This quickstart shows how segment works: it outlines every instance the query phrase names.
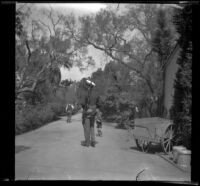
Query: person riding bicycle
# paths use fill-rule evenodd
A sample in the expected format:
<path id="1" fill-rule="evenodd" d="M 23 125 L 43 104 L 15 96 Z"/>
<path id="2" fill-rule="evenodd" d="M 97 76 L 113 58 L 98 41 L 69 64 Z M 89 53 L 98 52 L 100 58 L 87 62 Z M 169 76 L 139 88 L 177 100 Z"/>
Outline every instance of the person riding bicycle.
<path id="1" fill-rule="evenodd" d="M 66 108 L 67 118 L 67 123 L 70 123 L 71 122 L 71 118 L 72 112 L 74 108 L 72 104 L 67 104 Z"/>

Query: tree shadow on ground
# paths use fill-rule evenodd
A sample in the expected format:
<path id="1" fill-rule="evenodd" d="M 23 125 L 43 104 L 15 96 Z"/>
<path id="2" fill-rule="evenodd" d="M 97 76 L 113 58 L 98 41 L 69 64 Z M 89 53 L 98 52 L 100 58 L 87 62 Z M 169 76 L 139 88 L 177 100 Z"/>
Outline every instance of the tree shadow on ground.
<path id="1" fill-rule="evenodd" d="M 149 151 L 144 153 L 153 154 L 163 152 L 163 150 L 161 146 L 159 145 L 151 145 L 148 150 Z M 131 146 L 130 149 L 133 150 L 139 151 L 141 152 L 143 151 L 136 146 Z"/>
<path id="2" fill-rule="evenodd" d="M 32 147 L 26 146 L 19 145 L 15 146 L 15 153 L 18 153 L 22 151 L 30 149 Z"/>

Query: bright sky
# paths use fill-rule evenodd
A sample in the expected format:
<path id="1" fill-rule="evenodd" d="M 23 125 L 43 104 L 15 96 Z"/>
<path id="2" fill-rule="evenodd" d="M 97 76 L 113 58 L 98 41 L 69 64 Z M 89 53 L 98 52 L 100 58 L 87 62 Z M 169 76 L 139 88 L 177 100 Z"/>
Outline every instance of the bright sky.
<path id="1" fill-rule="evenodd" d="M 102 8 L 106 8 L 106 5 L 101 3 L 63 3 L 59 4 L 61 3 L 57 3 L 55 4 L 49 4 L 51 5 L 52 5 L 52 7 L 56 9 L 59 8 L 63 9 L 70 8 L 75 10 L 86 11 L 92 12 L 96 13 L 97 12 Z M 48 6 L 50 5 L 48 4 L 40 4 L 43 6 Z"/>
<path id="2" fill-rule="evenodd" d="M 83 15 L 90 14 L 94 14 L 101 10 L 102 9 L 109 7 L 115 8 L 119 7 L 117 3 L 111 3 L 107 4 L 103 3 L 33 3 L 35 4 L 31 4 L 32 8 L 32 17 L 36 19 L 36 20 L 39 19 L 45 22 L 46 21 L 44 17 L 39 13 L 41 9 L 48 8 L 49 10 L 50 6 L 54 9 L 54 10 L 66 15 L 72 12 L 78 17 Z M 67 79 L 77 80 L 76 81 L 80 80 L 84 77 L 88 77 L 89 76 L 95 71 L 99 68 L 104 68 L 105 65 L 107 61 L 104 56 L 102 51 L 100 51 L 90 46 L 88 51 L 89 51 L 88 55 L 92 56 L 95 61 L 95 68 L 90 68 L 82 73 L 77 67 L 73 67 L 69 70 L 62 68 L 61 70 L 62 80 Z M 126 4 L 120 4 L 120 10 L 118 9 L 119 12 L 125 9 L 122 7 Z"/>
<path id="3" fill-rule="evenodd" d="M 78 81 L 79 80 L 84 77 L 87 77 L 91 75 L 91 73 L 95 71 L 99 68 L 104 68 L 105 65 L 107 61 L 106 60 L 102 52 L 90 46 L 88 50 L 89 54 L 88 55 L 92 56 L 95 61 L 95 67 L 93 68 L 87 68 L 89 69 L 83 72 L 79 72 L 81 71 L 77 68 L 79 67 L 73 67 L 69 70 L 62 68 L 61 67 L 62 80 L 66 79 L 70 79 Z"/>

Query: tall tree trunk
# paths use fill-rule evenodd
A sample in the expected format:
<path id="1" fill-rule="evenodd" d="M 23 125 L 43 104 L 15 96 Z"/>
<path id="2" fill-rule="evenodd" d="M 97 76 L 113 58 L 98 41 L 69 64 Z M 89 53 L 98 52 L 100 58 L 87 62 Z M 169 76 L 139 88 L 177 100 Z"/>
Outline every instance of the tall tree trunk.
<path id="1" fill-rule="evenodd" d="M 164 108 L 165 108 L 164 104 L 165 94 L 165 70 L 164 68 L 162 75 L 163 82 L 162 87 L 162 91 L 161 98 L 160 102 L 161 100 L 160 105 L 160 117 L 164 117 Z"/>
<path id="2" fill-rule="evenodd" d="M 164 67 L 162 70 L 162 86 L 161 95 L 158 99 L 158 108 L 157 113 L 159 117 L 165 117 L 164 115 L 165 105 L 164 107 L 165 92 L 165 88 L 166 84 L 165 82 L 166 72 Z M 161 64 L 163 64 L 163 60 L 161 58 Z"/>

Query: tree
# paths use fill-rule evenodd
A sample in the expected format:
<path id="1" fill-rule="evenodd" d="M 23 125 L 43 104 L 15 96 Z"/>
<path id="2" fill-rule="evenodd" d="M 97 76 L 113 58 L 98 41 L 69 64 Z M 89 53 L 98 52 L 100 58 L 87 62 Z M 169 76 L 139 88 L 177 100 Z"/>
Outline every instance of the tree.
<path id="1" fill-rule="evenodd" d="M 46 17 L 48 21 L 46 22 L 39 19 L 35 19 L 28 15 L 21 19 L 20 18 L 21 13 L 18 13 L 17 16 L 18 23 L 16 25 L 16 93 L 16 98 L 18 98 L 22 93 L 27 92 L 35 94 L 39 93 L 40 91 L 43 95 L 44 91 L 41 92 L 39 87 L 43 86 L 43 90 L 47 87 L 48 92 L 55 94 L 56 90 L 61 84 L 61 76 L 60 67 L 71 68 L 74 64 L 81 68 L 84 61 L 90 65 L 94 64 L 93 59 L 86 56 L 87 52 L 87 48 L 76 42 L 66 30 L 67 29 L 63 26 L 66 18 L 69 24 L 74 24 L 74 15 L 64 16 L 58 13 L 50 7 L 50 10 L 46 10 L 42 12 Z M 23 28 L 23 34 L 19 34 L 21 30 L 21 25 L 25 23 L 29 25 L 27 28 Z M 25 14 L 21 8 L 20 12 L 23 12 L 23 15 L 26 15 L 26 9 Z"/>
<path id="2" fill-rule="evenodd" d="M 108 62 L 103 70 L 99 69 L 91 75 L 91 80 L 95 82 L 96 86 L 94 87 L 92 96 L 96 97 L 100 97 L 101 105 L 103 109 L 104 116 L 108 117 L 117 113 L 122 112 L 129 108 L 129 106 L 138 104 L 141 112 L 141 116 L 146 117 L 156 116 L 155 106 L 152 99 L 149 94 L 148 90 L 143 79 L 135 75 L 131 70 L 126 68 L 125 66 L 113 61 Z M 156 79 L 153 70 L 155 70 L 154 66 L 149 64 L 149 66 L 146 70 L 146 73 L 150 73 L 152 77 L 152 80 Z M 158 80 L 152 81 L 155 91 L 157 88 Z"/>
<path id="3" fill-rule="evenodd" d="M 100 69 L 97 69 L 97 71 L 93 72 L 91 76 L 91 80 L 97 85 L 93 88 L 93 94 L 91 94 L 95 97 L 98 97 L 104 95 L 109 82 L 109 80 L 105 78 L 104 73 L 105 72 L 101 70 L 103 69 L 98 68 Z"/>
<path id="4" fill-rule="evenodd" d="M 165 90 L 165 69 L 167 61 L 167 59 L 171 52 L 174 48 L 176 42 L 175 41 L 175 32 L 173 32 L 173 27 L 171 23 L 170 22 L 169 18 L 165 9 L 162 8 L 158 10 L 157 15 L 157 26 L 152 38 L 152 43 L 153 49 L 158 55 L 158 59 L 160 68 L 160 72 L 162 77 L 162 88 L 161 95 L 159 98 L 159 103 L 158 110 L 160 111 L 159 115 L 162 116 L 164 116 L 164 100 L 165 94 L 164 96 Z"/>
<path id="5" fill-rule="evenodd" d="M 74 30 L 69 28 L 72 32 L 72 37 L 77 41 L 85 45 L 92 46 L 97 49 L 102 51 L 114 61 L 119 63 L 127 68 L 132 70 L 136 76 L 142 79 L 145 87 L 147 87 L 149 97 L 156 97 L 161 95 L 155 91 L 154 86 L 152 81 L 154 81 L 151 76 L 148 72 L 148 67 L 150 62 L 155 64 L 157 60 L 154 62 L 155 58 L 155 51 L 152 46 L 152 38 L 155 28 L 158 27 L 156 23 L 156 13 L 158 9 L 155 5 L 135 5 L 133 6 L 129 6 L 126 13 L 122 14 L 118 14 L 113 11 L 107 10 L 102 10 L 94 16 L 86 16 L 79 19 L 81 23 L 80 31 L 74 32 Z M 158 67 L 156 67 L 156 71 L 153 73 L 160 73 Z"/>
<path id="6" fill-rule="evenodd" d="M 19 37 L 22 33 L 23 29 L 22 20 L 21 22 L 22 18 L 22 11 L 21 13 L 18 9 L 18 11 L 16 11 L 16 21 L 15 25 L 16 29 L 16 33 Z"/>
<path id="7" fill-rule="evenodd" d="M 110 57 L 114 60 L 125 65 L 129 68 L 131 68 L 143 77 L 147 81 L 149 86 L 150 86 L 149 79 L 143 76 L 141 71 L 137 69 L 142 65 L 143 60 L 139 60 L 132 52 L 135 50 L 131 50 L 131 41 L 126 40 L 125 33 L 128 29 L 133 32 L 134 28 L 129 28 L 130 25 L 130 20 L 128 19 L 129 15 L 119 16 L 115 15 L 113 12 L 105 10 L 101 10 L 95 17 L 89 16 L 84 17 L 80 18 L 81 25 L 81 32 L 73 33 L 72 35 L 76 40 L 86 45 L 90 45 L 97 49 L 103 51 Z M 133 60 L 136 64 L 130 66 L 126 65 L 124 58 L 129 57 L 129 60 Z M 135 42 L 141 43 L 141 39 L 136 39 L 135 37 Z M 149 88 L 153 93 L 153 89 Z M 138 66 L 137 68 L 133 66 Z"/>
<path id="8" fill-rule="evenodd" d="M 180 55 L 177 62 L 179 66 L 176 76 L 174 87 L 175 89 L 173 104 L 171 108 L 170 115 L 175 125 L 177 130 L 179 130 L 179 134 L 181 134 L 181 143 L 185 146 L 190 149 L 191 147 L 191 119 L 192 107 L 191 109 L 192 103 L 192 93 L 191 95 L 192 89 L 192 5 L 187 5 L 182 10 L 178 9 L 174 17 L 174 22 L 176 26 L 177 31 L 180 35 L 178 42 L 182 50 L 181 49 Z"/>

